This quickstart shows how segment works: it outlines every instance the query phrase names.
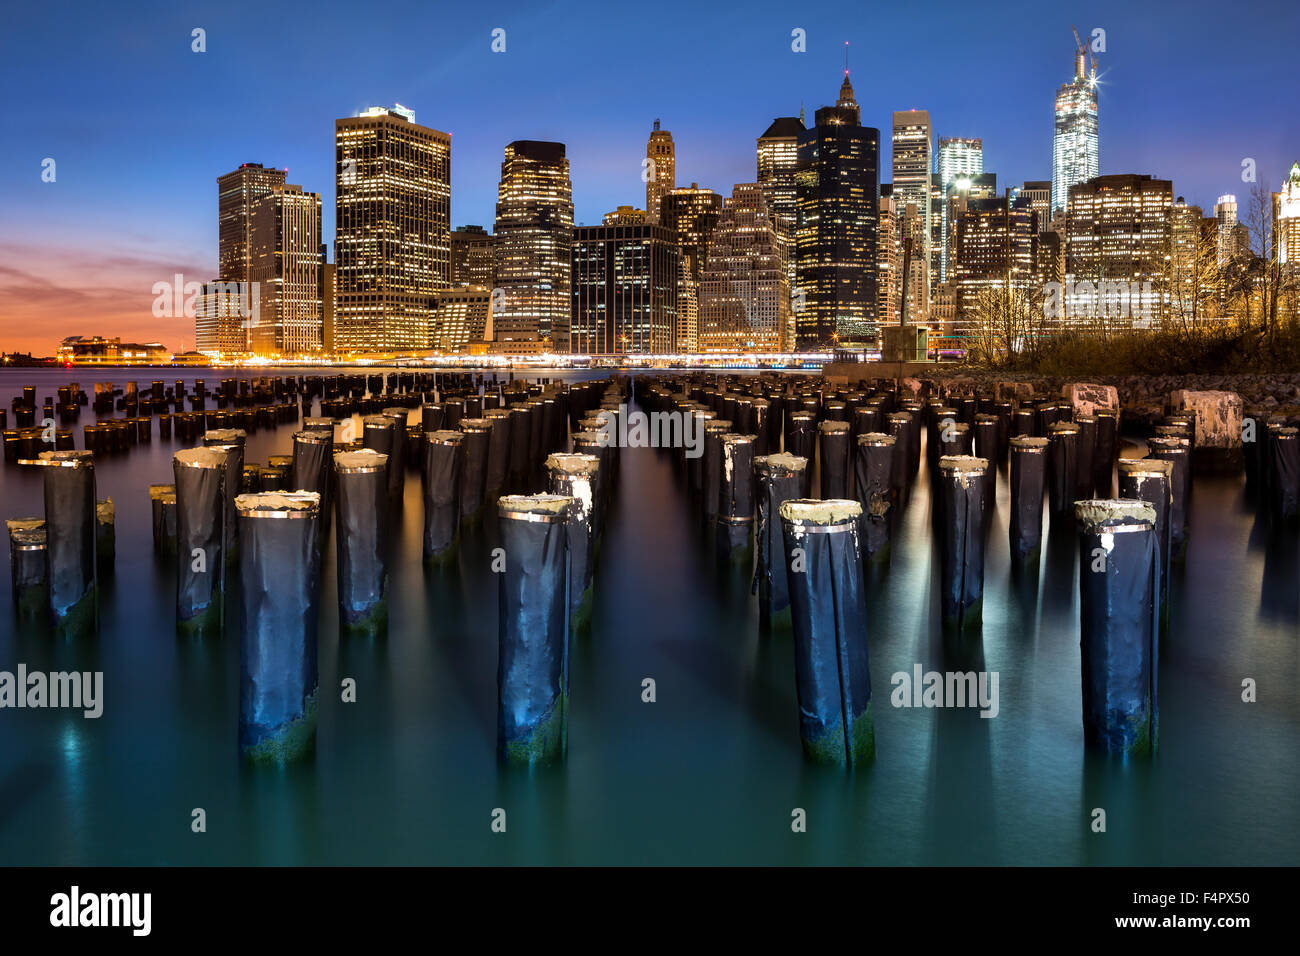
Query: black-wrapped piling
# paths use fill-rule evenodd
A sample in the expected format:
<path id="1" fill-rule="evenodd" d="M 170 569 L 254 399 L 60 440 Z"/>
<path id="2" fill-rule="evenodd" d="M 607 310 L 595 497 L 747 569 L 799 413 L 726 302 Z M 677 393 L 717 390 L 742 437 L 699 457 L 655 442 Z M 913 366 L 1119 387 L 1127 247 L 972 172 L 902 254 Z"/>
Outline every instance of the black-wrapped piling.
<path id="1" fill-rule="evenodd" d="M 177 544 L 176 519 L 176 490 L 174 485 L 153 484 L 149 486 L 154 550 L 158 554 L 167 558 L 175 558 Z"/>
<path id="2" fill-rule="evenodd" d="M 460 430 L 444 430 L 425 433 L 423 559 L 428 564 L 448 564 L 455 560 L 459 544 L 461 471 L 463 459 L 460 446 L 465 434 Z"/>
<path id="3" fill-rule="evenodd" d="M 781 453 L 754 458 L 754 469 L 756 488 L 756 523 L 755 536 L 758 555 L 753 589 L 759 594 L 760 620 L 770 630 L 790 628 L 791 620 L 785 547 L 779 509 L 785 501 L 801 498 L 803 484 L 801 473 L 809 467 L 807 459 L 787 453 Z"/>
<path id="4" fill-rule="evenodd" d="M 227 456 L 221 449 L 203 447 L 176 452 L 173 462 L 176 500 L 177 556 L 177 630 L 199 638 L 220 636 L 223 617 L 223 546 L 226 511 L 224 487 L 227 473 Z"/>
<path id="5" fill-rule="evenodd" d="M 460 503 L 462 521 L 472 526 L 481 520 L 483 511 L 487 461 L 490 447 L 491 423 L 486 418 L 461 418 L 458 426 L 465 436 L 461 443 L 462 459 Z"/>
<path id="6" fill-rule="evenodd" d="M 20 464 L 40 466 L 44 469 L 44 495 L 48 592 L 51 623 L 59 636 L 71 638 L 92 636 L 98 627 L 98 606 L 96 486 L 93 453 L 85 451 L 41 451 L 36 459 L 21 459 Z"/>
<path id="7" fill-rule="evenodd" d="M 754 435 L 723 434 L 721 438 L 721 475 L 717 521 L 716 550 L 719 561 L 748 565 L 753 556 L 752 538 L 754 507 L 753 485 Z"/>
<path id="8" fill-rule="evenodd" d="M 892 485 L 895 459 L 899 454 L 896 437 L 878 432 L 870 432 L 857 436 L 854 489 L 862 510 L 860 545 L 864 560 L 870 562 L 887 562 L 889 558 L 893 509 L 897 497 Z"/>
<path id="9" fill-rule="evenodd" d="M 780 506 L 795 647 L 795 672 L 803 753 L 812 760 L 851 768 L 871 761 L 875 750 L 867 640 L 866 605 L 858 536 L 862 510 L 856 501 L 793 499 Z"/>
<path id="10" fill-rule="evenodd" d="M 1169 518 L 1170 530 L 1170 554 L 1172 562 L 1180 562 L 1185 558 L 1188 536 L 1188 518 L 1192 479 L 1190 457 L 1190 444 L 1186 438 L 1156 437 L 1147 440 L 1150 457 L 1172 462 L 1170 481 L 1171 501 Z"/>
<path id="11" fill-rule="evenodd" d="M 1118 463 L 1119 493 L 1121 499 L 1140 500 L 1151 506 L 1154 516 L 1154 525 L 1157 542 L 1159 615 L 1162 628 L 1168 626 L 1171 549 L 1172 461 L 1152 458 L 1138 459 L 1120 459 Z"/>
<path id="12" fill-rule="evenodd" d="M 1010 457 L 1009 475 L 1010 493 L 1010 515 L 1009 526 L 1010 552 L 1014 560 L 1024 561 L 1034 559 L 1041 552 L 1043 499 L 1045 488 L 1049 442 L 1048 438 L 1020 435 L 1009 439 Z"/>
<path id="13" fill-rule="evenodd" d="M 1295 427 L 1283 426 L 1272 433 L 1270 444 L 1270 472 L 1269 485 L 1274 516 L 1282 521 L 1293 522 L 1300 513 L 1300 443 L 1297 439 L 1298 431 Z"/>
<path id="14" fill-rule="evenodd" d="M 535 766 L 561 762 L 567 747 L 569 633 L 566 619 L 567 511 L 572 499 L 558 495 L 503 496 L 498 502 L 502 546 L 505 553 L 505 570 L 500 573 L 498 675 L 498 751 L 501 759 L 508 764 Z"/>
<path id="15" fill-rule="evenodd" d="M 333 427 L 331 423 L 329 431 L 310 429 L 295 432 L 293 436 L 293 454 L 290 481 L 293 490 L 314 492 L 320 496 L 318 517 L 324 525 L 330 509 L 330 490 L 333 447 Z"/>
<path id="16" fill-rule="evenodd" d="M 224 521 L 223 554 L 225 562 L 232 563 L 238 558 L 238 525 L 233 501 L 242 491 L 246 434 L 242 429 L 214 429 L 204 432 L 203 446 L 220 450 L 226 457 L 227 468 L 223 486 L 227 512 Z"/>
<path id="17" fill-rule="evenodd" d="M 593 454 L 550 454 L 545 462 L 549 491 L 552 495 L 571 499 L 566 513 L 569 595 L 569 626 L 573 634 L 585 633 L 590 624 L 593 602 L 594 553 L 595 533 L 594 524 L 597 487 L 600 459 Z"/>
<path id="18" fill-rule="evenodd" d="M 820 473 L 819 490 L 821 499 L 846 499 L 849 495 L 850 471 L 849 424 L 840 420 L 826 420 L 818 426 L 820 453 Z"/>
<path id="19" fill-rule="evenodd" d="M 942 558 L 941 575 L 941 612 L 944 626 L 959 632 L 978 624 L 982 617 L 985 529 L 988 512 L 988 499 L 984 486 L 991 478 L 987 459 L 968 456 L 943 456 L 938 462 L 939 486 L 942 506 L 935 509 Z"/>
<path id="20" fill-rule="evenodd" d="M 1073 422 L 1053 422 L 1048 426 L 1049 448 L 1049 504 L 1053 516 L 1073 514 L 1073 504 L 1077 499 L 1078 461 L 1078 447 L 1079 429 Z"/>
<path id="21" fill-rule="evenodd" d="M 287 763 L 311 753 L 315 745 L 318 680 L 317 634 L 320 557 L 320 496 L 313 492 L 245 494 L 236 499 L 241 541 L 240 713 L 239 738 L 242 756 L 255 763 Z"/>
<path id="22" fill-rule="evenodd" d="M 13 604 L 16 616 L 23 621 L 37 621 L 50 610 L 47 571 L 47 535 L 44 519 L 37 517 L 6 520 L 10 546 Z"/>
<path id="23" fill-rule="evenodd" d="M 98 579 L 102 580 L 113 575 L 115 564 L 115 507 L 112 497 L 100 500 L 96 504 L 96 572 Z"/>
<path id="24" fill-rule="evenodd" d="M 1076 503 L 1075 512 L 1080 532 L 1080 628 L 1083 724 L 1086 745 L 1108 752 L 1132 756 L 1150 755 L 1158 743 L 1158 539 L 1153 508 L 1142 500 L 1090 500 Z"/>
<path id="25" fill-rule="evenodd" d="M 334 453 L 334 470 L 337 477 L 336 516 L 338 599 L 341 625 L 346 631 L 375 636 L 386 631 L 388 606 L 388 586 L 389 486 L 387 470 L 390 459 L 384 454 L 368 448 L 359 451 Z"/>

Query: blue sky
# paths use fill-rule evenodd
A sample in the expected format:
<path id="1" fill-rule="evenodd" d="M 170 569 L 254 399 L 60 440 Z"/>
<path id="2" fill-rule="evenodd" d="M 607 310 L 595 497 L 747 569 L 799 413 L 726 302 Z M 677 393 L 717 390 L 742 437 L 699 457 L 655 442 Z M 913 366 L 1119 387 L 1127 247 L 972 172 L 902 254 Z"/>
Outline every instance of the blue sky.
<path id="1" fill-rule="evenodd" d="M 1224 191 L 1245 195 L 1240 162 L 1253 157 L 1260 181 L 1274 189 L 1300 152 L 1295 42 L 1300 23 L 1297 3 L 902 3 L 895 5 L 856 3 L 275 3 L 28 4 L 10 8 L 0 51 L 8 124 L 0 167 L 0 348 L 47 347 L 65 334 L 153 329 L 168 345 L 181 345 L 185 331 L 158 327 L 149 311 L 151 282 L 178 273 L 210 279 L 216 266 L 216 177 L 245 161 L 288 167 L 290 181 L 323 195 L 325 237 L 333 238 L 333 121 L 372 105 L 400 102 L 416 111 L 418 122 L 452 133 L 452 222 L 491 225 L 502 148 L 514 138 L 565 141 L 571 161 L 577 221 L 591 222 L 619 204 L 644 204 L 639 164 L 653 119 L 659 117 L 676 141 L 678 184 L 695 181 L 723 192 L 754 177 L 754 140 L 773 118 L 833 102 L 841 77 L 845 40 L 864 123 L 887 131 L 893 109 L 928 108 L 937 134 L 983 137 L 986 170 L 996 172 L 1001 186 L 1050 177 L 1053 95 L 1072 72 L 1072 23 L 1086 39 L 1099 26 L 1106 31 L 1100 111 L 1102 173 L 1145 172 L 1173 180 L 1175 192 L 1207 206 Z M 55 183 L 41 182 L 41 162 L 48 156 L 58 163 Z M 791 30 L 806 30 L 807 53 L 791 52 Z M 207 52 L 191 52 L 191 30 L 205 29 Z M 506 53 L 491 52 L 491 31 L 506 29 Z"/>

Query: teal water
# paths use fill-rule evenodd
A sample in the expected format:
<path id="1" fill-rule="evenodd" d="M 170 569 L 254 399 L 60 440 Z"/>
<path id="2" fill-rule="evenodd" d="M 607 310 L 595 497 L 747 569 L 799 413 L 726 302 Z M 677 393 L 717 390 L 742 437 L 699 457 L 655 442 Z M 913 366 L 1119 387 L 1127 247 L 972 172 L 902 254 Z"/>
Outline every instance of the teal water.
<path id="1" fill-rule="evenodd" d="M 199 645 L 174 636 L 174 573 L 152 553 L 147 484 L 171 482 L 170 456 L 181 444 L 155 440 L 97 463 L 99 494 L 117 502 L 117 574 L 102 590 L 100 636 L 80 644 L 57 644 L 41 629 L 15 630 L 6 563 L 0 584 L 0 669 L 103 670 L 105 711 L 97 721 L 69 712 L 0 709 L 0 861 L 9 864 L 687 863 L 1290 864 L 1300 858 L 1300 601 L 1297 533 L 1269 531 L 1235 478 L 1196 479 L 1188 564 L 1173 575 L 1172 632 L 1161 646 L 1160 753 L 1151 761 L 1129 763 L 1085 753 L 1081 726 L 1076 543 L 1071 528 L 1051 531 L 1035 581 L 1013 581 L 1007 556 L 1005 473 L 988 546 L 983 630 L 978 641 L 956 648 L 941 640 L 925 468 L 895 536 L 892 565 L 870 582 L 869 633 L 877 748 L 875 765 L 851 775 L 809 766 L 800 754 L 790 638 L 761 636 L 746 577 L 721 569 L 666 452 L 624 449 L 621 482 L 599 560 L 592 634 L 573 648 L 569 756 L 563 768 L 529 774 L 496 763 L 496 581 L 488 568 L 495 523 L 467 533 L 456 569 L 426 573 L 420 561 L 421 501 L 418 475 L 410 474 L 398 519 L 388 637 L 374 642 L 338 638 L 332 545 L 322 572 L 320 646 L 321 703 L 316 755 L 284 771 L 244 766 L 237 756 L 237 614 L 229 610 L 226 639 Z M 1000 714 L 981 720 L 977 710 L 894 709 L 889 676 L 919 663 L 927 670 L 984 669 L 1000 673 Z M 9 464 L 0 469 L 2 517 L 41 513 L 41 476 Z M 291 426 L 250 435 L 247 461 L 289 451 Z M 4 401 L 21 385 L 58 373 L 3 373 Z M 340 701 L 340 680 L 357 681 L 357 703 Z M 1258 703 L 1241 702 L 1241 681 L 1258 681 Z M 1090 831 L 1093 808 L 1106 809 L 1107 832 Z M 192 809 L 206 810 L 207 833 L 191 832 Z M 791 832 L 793 809 L 807 811 L 807 833 Z M 656 680 L 657 702 L 642 702 L 642 679 Z M 506 834 L 491 831 L 495 808 L 506 810 Z M 119 379 L 177 378 L 115 372 Z"/>

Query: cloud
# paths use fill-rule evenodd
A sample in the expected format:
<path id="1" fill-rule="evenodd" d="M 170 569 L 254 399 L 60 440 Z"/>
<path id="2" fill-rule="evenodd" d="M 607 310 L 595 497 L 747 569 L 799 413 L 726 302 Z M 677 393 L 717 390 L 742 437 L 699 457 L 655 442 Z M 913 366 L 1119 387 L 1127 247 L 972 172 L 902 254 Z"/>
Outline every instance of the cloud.
<path id="1" fill-rule="evenodd" d="M 154 282 L 171 280 L 180 272 L 186 281 L 204 281 L 213 277 L 210 269 L 195 262 L 177 262 L 164 253 L 147 250 L 118 249 L 110 251 L 33 246 L 0 240 L 0 350 L 52 355 L 61 339 L 69 335 L 101 335 L 136 341 L 159 341 L 175 349 L 192 346 L 194 332 L 192 319 L 156 318 L 152 313 Z"/>

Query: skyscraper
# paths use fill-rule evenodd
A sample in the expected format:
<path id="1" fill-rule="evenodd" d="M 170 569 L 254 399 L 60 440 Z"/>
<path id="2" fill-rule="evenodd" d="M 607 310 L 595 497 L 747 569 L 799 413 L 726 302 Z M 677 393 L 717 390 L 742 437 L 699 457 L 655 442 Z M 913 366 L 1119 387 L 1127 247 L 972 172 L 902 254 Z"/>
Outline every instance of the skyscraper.
<path id="1" fill-rule="evenodd" d="M 671 133 L 660 128 L 660 120 L 656 118 L 647 145 L 644 172 L 646 191 L 646 210 L 648 222 L 659 223 L 661 198 L 675 187 L 675 149 Z"/>
<path id="2" fill-rule="evenodd" d="M 1073 322 L 1116 324 L 1158 325 L 1167 316 L 1169 301 L 1168 275 L 1171 246 L 1173 197 L 1171 181 L 1133 174 L 1100 176 L 1070 188 L 1066 225 L 1066 271 L 1071 294 L 1064 304 Z"/>
<path id="3" fill-rule="evenodd" d="M 674 232 L 661 225 L 645 222 L 645 212 L 624 207 L 625 213 L 611 213 L 600 226 L 577 227 L 572 234 L 572 314 L 569 352 L 592 355 L 633 354 L 664 354 L 671 351 L 671 332 L 674 327 L 680 267 Z"/>
<path id="4" fill-rule="evenodd" d="M 796 283 L 796 257 L 792 254 L 797 221 L 797 192 L 798 138 L 806 131 L 801 117 L 780 117 L 775 119 L 765 132 L 756 140 L 757 181 L 763 190 L 767 205 L 790 247 L 791 253 L 787 258 L 787 269 L 791 289 Z"/>
<path id="5" fill-rule="evenodd" d="M 879 130 L 860 126 L 860 114 L 846 69 L 837 105 L 817 110 L 814 127 L 800 135 L 798 147 L 796 253 L 798 258 L 795 326 L 798 349 L 823 349 L 867 343 L 874 335 L 877 299 L 876 276 L 879 164 Z"/>
<path id="6" fill-rule="evenodd" d="M 250 276 L 260 294 L 259 316 L 249 327 L 251 352 L 260 356 L 312 355 L 321 351 L 323 343 L 321 272 L 322 264 L 321 223 L 321 198 L 319 194 L 304 192 L 301 186 L 281 184 L 256 202 L 251 219 L 250 246 Z"/>
<path id="7" fill-rule="evenodd" d="M 358 116 L 336 120 L 335 353 L 423 350 L 429 347 L 430 304 L 433 293 L 449 286 L 450 178 L 450 135 L 415 123 L 415 112 L 398 107 L 371 107 Z"/>
<path id="8" fill-rule="evenodd" d="M 924 300 L 918 313 L 908 312 L 920 321 L 928 309 L 929 296 L 931 199 L 930 186 L 932 167 L 932 130 L 928 111 L 911 110 L 893 112 L 892 149 L 892 175 L 893 197 L 900 213 L 910 205 L 914 205 L 922 227 L 919 234 L 920 246 L 914 250 L 913 263 L 918 264 L 923 272 L 922 284 Z"/>
<path id="9" fill-rule="evenodd" d="M 758 184 L 737 184 L 724 206 L 710 243 L 700 293 L 700 352 L 771 352 L 788 350 L 791 331 L 789 320 L 790 298 L 786 267 L 787 241 L 769 210 L 763 188 Z"/>
<path id="10" fill-rule="evenodd" d="M 962 178 L 975 176 L 983 173 L 982 139 L 978 138 L 941 137 L 938 142 L 937 170 L 939 182 L 939 195 L 946 199 L 947 189 L 955 181 Z M 938 254 L 932 257 L 932 263 L 938 262 L 938 281 L 945 281 L 947 277 L 949 236 L 948 203 L 941 200 Z"/>
<path id="11" fill-rule="evenodd" d="M 1051 204 L 1051 193 L 1052 185 L 1050 181 L 1025 181 L 1016 194 L 1020 198 L 1024 198 L 1037 217 L 1036 229 L 1040 232 L 1046 232 L 1051 226 L 1052 213 Z"/>
<path id="12" fill-rule="evenodd" d="M 709 242 L 723 207 L 723 197 L 716 192 L 693 183 L 688 187 L 676 188 L 662 198 L 660 223 L 674 233 L 680 256 L 680 273 L 677 310 L 677 324 L 672 337 L 672 348 L 679 353 L 692 353 L 699 349 L 699 290 Z"/>
<path id="13" fill-rule="evenodd" d="M 466 225 L 450 233 L 450 287 L 457 287 L 471 285 L 492 288 L 494 264 L 493 237 L 480 225 Z"/>
<path id="14" fill-rule="evenodd" d="M 1035 217 L 1026 200 L 1003 197 L 967 200 L 953 220 L 954 244 L 951 265 L 956 285 L 956 306 L 954 335 L 962 347 L 969 347 L 983 296 L 990 291 L 1006 292 L 1010 289 L 1028 290 L 1033 279 L 1035 262 Z"/>
<path id="15" fill-rule="evenodd" d="M 259 200 L 285 184 L 286 170 L 265 167 L 259 163 L 245 163 L 233 171 L 218 177 L 218 234 L 219 242 L 218 283 L 239 283 L 243 286 L 235 289 L 246 299 L 251 294 L 252 246 L 251 239 L 253 212 Z M 240 323 L 237 328 L 229 327 L 232 315 L 238 313 L 233 304 L 218 306 L 213 299 L 205 299 L 211 332 L 203 338 L 212 348 L 203 350 L 231 354 L 246 352 L 250 348 L 246 323 Z M 220 336 L 215 331 L 218 315 L 222 324 Z M 210 284 L 216 289 L 229 287 Z"/>
<path id="16" fill-rule="evenodd" d="M 877 320 L 879 325 L 895 323 L 899 320 L 899 298 L 902 251 L 898 238 L 899 219 L 893 201 L 891 184 L 882 184 L 879 205 L 879 229 L 877 239 Z"/>
<path id="17" fill-rule="evenodd" d="M 1096 177 L 1099 172 L 1098 111 L 1095 58 L 1088 69 L 1088 51 L 1080 44 L 1075 54 L 1075 73 L 1073 79 L 1059 88 L 1055 102 L 1055 126 L 1053 148 L 1052 215 L 1066 208 L 1071 187 Z"/>
<path id="18" fill-rule="evenodd" d="M 1218 197 L 1214 209 L 1214 215 L 1218 225 L 1218 263 L 1221 267 L 1226 265 L 1234 258 L 1236 251 L 1236 228 L 1238 224 L 1238 207 L 1236 195 L 1226 194 Z"/>
<path id="19" fill-rule="evenodd" d="M 494 289 L 501 290 L 492 315 L 496 340 L 504 342 L 534 341 L 556 352 L 569 352 L 571 245 L 574 231 L 572 192 L 568 162 L 562 142 L 515 141 L 506 146 L 496 206 Z"/>
<path id="20" fill-rule="evenodd" d="M 1300 162 L 1293 164 L 1287 179 L 1279 192 L 1273 194 L 1274 241 L 1277 249 L 1276 258 L 1287 269 L 1300 271 Z"/>

